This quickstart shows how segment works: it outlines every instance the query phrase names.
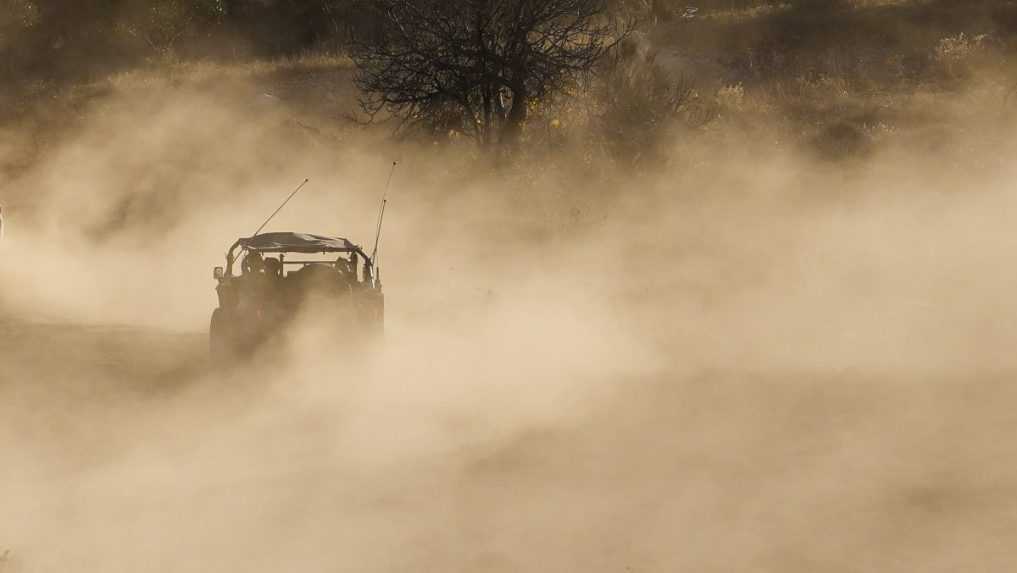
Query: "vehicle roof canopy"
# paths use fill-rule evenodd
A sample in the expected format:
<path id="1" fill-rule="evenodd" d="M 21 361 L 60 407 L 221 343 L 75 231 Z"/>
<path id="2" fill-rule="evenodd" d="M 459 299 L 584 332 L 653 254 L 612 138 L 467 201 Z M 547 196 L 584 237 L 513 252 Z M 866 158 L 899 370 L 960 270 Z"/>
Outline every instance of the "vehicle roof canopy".
<path id="1" fill-rule="evenodd" d="M 263 253 L 284 253 L 288 252 L 303 253 L 343 253 L 352 252 L 363 253 L 360 248 L 344 238 L 323 236 L 303 233 L 287 232 L 271 232 L 257 235 L 253 237 L 239 239 L 238 245 L 248 250 Z"/>

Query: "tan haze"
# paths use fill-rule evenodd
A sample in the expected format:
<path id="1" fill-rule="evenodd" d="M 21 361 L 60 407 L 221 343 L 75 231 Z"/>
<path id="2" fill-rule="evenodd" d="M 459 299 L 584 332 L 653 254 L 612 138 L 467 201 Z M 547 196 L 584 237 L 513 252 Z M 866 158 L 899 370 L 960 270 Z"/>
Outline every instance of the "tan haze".
<path id="1" fill-rule="evenodd" d="M 985 77 L 949 94 L 915 98 L 909 105 L 937 118 L 937 128 L 894 137 L 847 161 L 834 161 L 780 140 L 788 134 L 776 123 L 750 129 L 721 120 L 701 134 L 670 133 L 656 169 L 586 168 L 572 159 L 533 158 L 529 170 L 482 163 L 468 144 L 395 143 L 377 131 L 332 130 L 298 94 L 266 94 L 256 75 L 207 64 L 116 75 L 36 157 L 0 180 L 8 227 L 0 260 L 0 572 L 393 571 L 698 571 L 1005 571 L 1017 557 L 1017 386 L 1017 264 L 1016 117 L 1000 103 L 1005 78 Z M 249 235 L 302 179 L 311 179 L 270 228 L 344 235 L 368 246 L 390 162 L 398 160 L 381 249 L 388 318 L 383 342 L 358 346 L 307 317 L 287 336 L 288 344 L 226 374 L 208 368 L 206 330 L 215 299 L 212 271 L 236 237 Z M 9 164 L 33 142 L 31 125 L 4 128 L 0 153 Z M 351 106 L 351 93 L 341 92 L 335 107 Z"/>

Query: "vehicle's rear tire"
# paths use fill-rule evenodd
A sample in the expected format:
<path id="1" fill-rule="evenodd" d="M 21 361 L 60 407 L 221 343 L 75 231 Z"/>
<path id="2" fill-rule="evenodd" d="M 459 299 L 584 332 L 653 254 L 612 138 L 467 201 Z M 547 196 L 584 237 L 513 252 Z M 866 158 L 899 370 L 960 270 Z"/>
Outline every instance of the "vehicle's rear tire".
<path id="1" fill-rule="evenodd" d="M 220 367 L 228 365 L 232 361 L 234 354 L 234 348 L 235 344 L 231 327 L 224 312 L 220 307 L 213 311 L 210 322 L 209 335 L 209 352 L 212 365 Z"/>

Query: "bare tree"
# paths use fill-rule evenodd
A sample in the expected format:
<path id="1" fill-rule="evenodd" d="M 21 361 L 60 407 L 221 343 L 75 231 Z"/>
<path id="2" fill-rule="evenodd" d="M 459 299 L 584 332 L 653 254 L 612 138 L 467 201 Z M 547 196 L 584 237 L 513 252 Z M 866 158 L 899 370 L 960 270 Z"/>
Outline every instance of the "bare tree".
<path id="1" fill-rule="evenodd" d="M 369 37 L 361 36 L 355 39 L 352 54 L 358 68 L 357 83 L 364 93 L 361 101 L 365 111 L 373 116 L 385 109 L 408 124 L 423 123 L 433 128 L 454 130 L 475 137 L 481 145 L 517 142 L 531 104 L 572 84 L 579 76 L 589 72 L 606 51 L 625 35 L 625 30 L 613 24 L 606 15 L 606 0 L 464 0 L 456 3 L 443 0 L 373 0 L 380 27 Z"/>

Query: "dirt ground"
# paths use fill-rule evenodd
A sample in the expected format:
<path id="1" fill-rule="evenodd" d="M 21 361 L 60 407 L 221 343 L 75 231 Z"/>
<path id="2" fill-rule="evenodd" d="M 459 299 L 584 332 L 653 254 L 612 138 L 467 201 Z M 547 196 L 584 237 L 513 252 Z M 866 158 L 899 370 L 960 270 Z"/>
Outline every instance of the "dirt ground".
<path id="1" fill-rule="evenodd" d="M 385 369 L 358 383 L 317 368 L 315 380 L 247 374 L 223 380 L 206 373 L 203 336 L 126 328 L 4 322 L 0 343 L 4 371 L 0 385 L 0 440 L 4 450 L 2 538 L 10 551 L 4 571 L 59 571 L 71 566 L 95 571 L 318 570 L 421 570 L 494 571 L 543 570 L 640 571 L 707 570 L 809 571 L 1005 569 L 1012 556 L 1017 464 L 1011 434 L 1017 425 L 1012 371 L 943 374 L 863 371 L 685 372 L 680 364 L 659 363 L 653 372 L 613 374 L 606 387 L 592 371 L 577 385 L 600 384 L 599 396 L 548 386 L 552 404 L 504 405 L 467 384 L 451 399 L 447 383 L 429 390 L 414 387 L 442 368 L 417 361 Z M 471 383 L 491 385 L 480 364 Z"/>

